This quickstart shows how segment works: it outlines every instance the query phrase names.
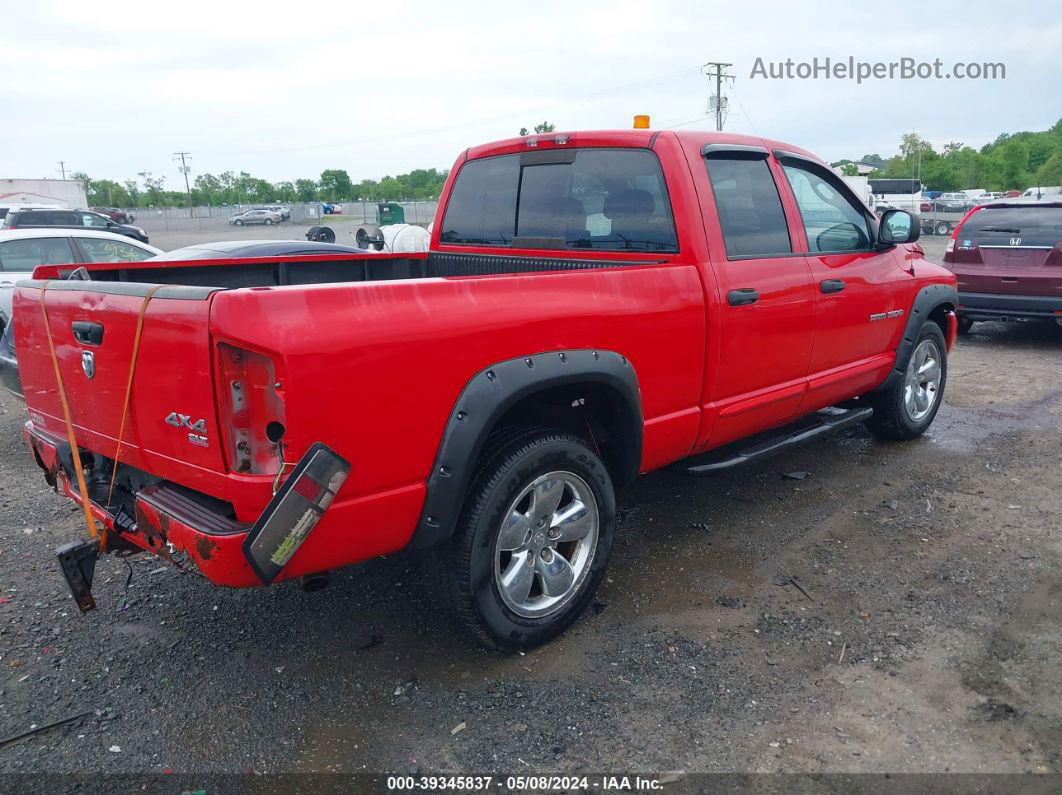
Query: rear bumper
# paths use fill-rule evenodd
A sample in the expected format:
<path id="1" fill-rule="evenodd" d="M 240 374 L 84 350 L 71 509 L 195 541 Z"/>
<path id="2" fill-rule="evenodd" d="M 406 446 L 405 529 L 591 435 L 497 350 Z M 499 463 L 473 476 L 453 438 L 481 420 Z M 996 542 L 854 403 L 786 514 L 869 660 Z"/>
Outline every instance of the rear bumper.
<path id="1" fill-rule="evenodd" d="M 175 563 L 191 562 L 214 584 L 235 587 L 248 587 L 263 584 L 244 556 L 242 546 L 250 527 L 201 506 L 176 489 L 165 485 L 149 486 L 136 495 L 134 505 L 135 526 L 123 530 L 115 525 L 114 517 L 94 500 L 106 501 L 106 485 L 102 493 L 90 487 L 90 507 L 94 517 L 105 527 L 108 537 L 107 547 L 128 546 L 139 548 Z M 66 496 L 80 504 L 81 495 L 68 476 L 69 445 L 63 440 L 33 427 L 32 423 L 26 423 L 24 437 L 49 482 Z"/>
<path id="2" fill-rule="evenodd" d="M 959 292 L 958 313 L 965 318 L 977 320 L 988 320 L 1002 318 L 1029 318 L 1052 319 L 1062 317 L 1062 297 L 966 292 Z"/>

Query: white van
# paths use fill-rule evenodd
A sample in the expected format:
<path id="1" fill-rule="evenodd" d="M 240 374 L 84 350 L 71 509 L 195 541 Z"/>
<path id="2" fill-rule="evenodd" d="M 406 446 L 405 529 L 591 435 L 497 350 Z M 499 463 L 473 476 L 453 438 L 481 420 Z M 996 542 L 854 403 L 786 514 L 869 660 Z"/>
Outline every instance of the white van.
<path id="1" fill-rule="evenodd" d="M 1043 196 L 1054 196 L 1062 194 L 1062 186 L 1037 186 L 1028 188 L 1022 195 L 1023 198 L 1028 197 L 1039 198 Z"/>

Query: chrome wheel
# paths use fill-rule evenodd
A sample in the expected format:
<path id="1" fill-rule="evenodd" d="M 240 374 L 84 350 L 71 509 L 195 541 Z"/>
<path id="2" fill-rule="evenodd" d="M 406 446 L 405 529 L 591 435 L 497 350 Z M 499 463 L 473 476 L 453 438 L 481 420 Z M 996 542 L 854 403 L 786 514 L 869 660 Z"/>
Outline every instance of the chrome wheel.
<path id="1" fill-rule="evenodd" d="M 583 479 L 571 472 L 555 471 L 540 476 L 523 490 L 506 512 L 495 544 L 494 563 L 495 585 L 505 605 L 517 615 L 528 618 L 540 618 L 557 612 L 578 592 L 590 569 L 598 540 L 600 525 L 599 511 L 593 492 Z"/>
<path id="2" fill-rule="evenodd" d="M 941 354 L 937 343 L 931 339 L 925 339 L 916 348 L 908 365 L 904 385 L 904 404 L 906 412 L 912 422 L 920 422 L 932 411 L 937 401 L 941 379 Z"/>

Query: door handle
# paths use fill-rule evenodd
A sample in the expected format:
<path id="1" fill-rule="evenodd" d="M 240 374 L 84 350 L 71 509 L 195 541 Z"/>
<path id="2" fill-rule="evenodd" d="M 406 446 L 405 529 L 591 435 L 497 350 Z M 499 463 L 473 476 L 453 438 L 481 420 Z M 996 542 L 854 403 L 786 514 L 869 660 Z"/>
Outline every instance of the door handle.
<path id="1" fill-rule="evenodd" d="M 753 304 L 759 299 L 759 292 L 752 288 L 737 288 L 729 291 L 727 295 L 728 303 L 732 306 L 741 306 Z"/>
<path id="2" fill-rule="evenodd" d="M 836 293 L 841 291 L 846 287 L 846 282 L 841 279 L 827 279 L 820 282 L 820 291 L 824 294 Z"/>
<path id="3" fill-rule="evenodd" d="M 71 326 L 75 339 L 83 344 L 98 345 L 102 343 L 104 332 L 104 327 L 102 324 L 88 321 L 73 321 Z"/>

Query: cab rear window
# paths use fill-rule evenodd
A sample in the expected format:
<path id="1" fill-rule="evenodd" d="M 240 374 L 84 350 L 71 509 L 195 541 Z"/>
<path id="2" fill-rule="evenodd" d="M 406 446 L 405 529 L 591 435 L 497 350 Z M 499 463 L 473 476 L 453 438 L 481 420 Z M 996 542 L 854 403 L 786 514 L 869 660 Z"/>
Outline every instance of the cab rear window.
<path id="1" fill-rule="evenodd" d="M 677 241 L 671 207 L 659 161 L 653 153 L 645 150 L 578 149 L 565 151 L 551 150 L 528 156 L 514 154 L 466 162 L 456 178 L 443 221 L 440 241 L 445 244 L 521 247 L 545 249 L 677 252 Z M 537 157 L 556 153 L 556 158 Z"/>

